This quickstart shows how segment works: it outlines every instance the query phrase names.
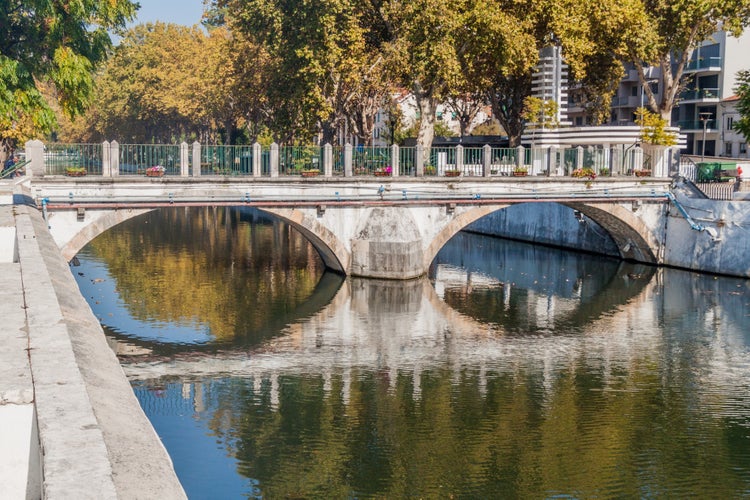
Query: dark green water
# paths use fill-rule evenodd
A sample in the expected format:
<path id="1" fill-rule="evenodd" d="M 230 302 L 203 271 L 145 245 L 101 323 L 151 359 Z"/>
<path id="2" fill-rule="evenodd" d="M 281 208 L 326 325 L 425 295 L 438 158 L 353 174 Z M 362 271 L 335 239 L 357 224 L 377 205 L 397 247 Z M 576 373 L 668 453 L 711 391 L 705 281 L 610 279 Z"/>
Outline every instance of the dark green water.
<path id="1" fill-rule="evenodd" d="M 293 230 L 256 213 L 223 209 L 177 209 L 151 213 L 110 230 L 80 252 L 80 266 L 73 269 L 83 293 L 102 322 L 143 407 L 166 446 L 190 498 L 750 498 L 750 282 L 667 269 L 657 269 L 473 235 L 458 235 L 438 256 L 427 279 L 401 283 L 346 279 L 327 274 L 312 248 Z"/>

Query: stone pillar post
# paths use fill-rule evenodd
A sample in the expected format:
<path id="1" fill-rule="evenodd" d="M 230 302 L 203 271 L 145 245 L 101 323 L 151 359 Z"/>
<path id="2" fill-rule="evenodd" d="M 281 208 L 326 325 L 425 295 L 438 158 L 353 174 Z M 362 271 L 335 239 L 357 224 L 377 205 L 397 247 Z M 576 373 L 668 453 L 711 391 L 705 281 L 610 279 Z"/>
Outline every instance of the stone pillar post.
<path id="1" fill-rule="evenodd" d="M 332 177 L 333 173 L 333 155 L 332 144 L 326 143 L 323 147 L 323 173 L 324 177 Z"/>
<path id="2" fill-rule="evenodd" d="M 584 160 L 584 149 L 581 145 L 576 148 L 576 162 L 575 169 L 582 168 L 583 168 Z"/>
<path id="3" fill-rule="evenodd" d="M 26 159 L 30 161 L 30 163 L 26 168 L 26 176 L 30 177 L 37 176 L 43 177 L 45 174 L 45 163 L 44 144 L 39 140 L 32 140 L 25 143 L 25 149 Z"/>
<path id="4" fill-rule="evenodd" d="M 557 166 L 558 168 L 557 158 L 557 154 L 558 148 L 555 146 L 550 146 L 547 150 L 547 176 L 558 175 Z"/>
<path id="5" fill-rule="evenodd" d="M 415 173 L 418 178 L 424 176 L 425 151 L 423 146 L 418 144 L 416 147 L 415 156 Z"/>
<path id="6" fill-rule="evenodd" d="M 252 160 L 251 169 L 252 177 L 260 177 L 262 174 L 262 146 L 257 142 L 252 145 Z"/>
<path id="7" fill-rule="evenodd" d="M 521 168 L 524 166 L 525 161 L 525 151 L 524 147 L 519 145 L 516 149 L 516 167 Z"/>
<path id="8" fill-rule="evenodd" d="M 201 146 L 199 142 L 195 141 L 192 146 L 192 175 L 195 177 L 201 177 Z"/>
<path id="9" fill-rule="evenodd" d="M 279 176 L 279 163 L 280 159 L 279 150 L 279 145 L 275 142 L 270 145 L 270 177 L 274 178 Z"/>
<path id="10" fill-rule="evenodd" d="M 189 145 L 185 142 L 180 143 L 180 176 L 184 177 L 188 177 L 190 173 L 189 156 Z"/>
<path id="11" fill-rule="evenodd" d="M 491 177 L 492 157 L 492 149 L 490 145 L 485 145 L 483 148 L 482 163 L 483 167 L 483 171 L 482 173 L 483 177 Z M 461 154 L 463 160 L 463 150 Z"/>
<path id="12" fill-rule="evenodd" d="M 102 172 L 101 170 L 102 177 L 112 177 L 111 160 L 111 156 L 110 143 L 106 141 L 103 141 L 102 146 Z"/>
<path id="13" fill-rule="evenodd" d="M 460 172 L 464 172 L 464 147 L 459 144 L 456 148 L 456 169 Z M 433 166 L 437 169 L 437 164 Z M 435 171 L 437 174 L 437 170 Z"/>
<path id="14" fill-rule="evenodd" d="M 119 142 L 115 140 L 111 141 L 109 146 L 110 156 L 110 161 L 111 175 L 114 177 L 119 176 L 120 170 L 120 153 Z"/>
<path id="15" fill-rule="evenodd" d="M 394 143 L 391 147 L 391 158 L 392 176 L 397 178 L 400 174 L 400 155 L 399 146 Z"/>
<path id="16" fill-rule="evenodd" d="M 353 175 L 352 163 L 353 159 L 353 146 L 347 142 L 344 147 L 344 177 L 352 177 Z"/>

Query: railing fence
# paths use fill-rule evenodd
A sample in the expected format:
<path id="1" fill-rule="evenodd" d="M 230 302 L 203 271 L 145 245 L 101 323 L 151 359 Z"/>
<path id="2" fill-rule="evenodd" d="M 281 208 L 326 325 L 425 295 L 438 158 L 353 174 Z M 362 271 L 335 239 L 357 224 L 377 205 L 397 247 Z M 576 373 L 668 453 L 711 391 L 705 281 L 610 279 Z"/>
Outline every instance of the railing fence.
<path id="1" fill-rule="evenodd" d="M 528 175 L 569 176 L 577 169 L 589 169 L 599 176 L 651 175 L 665 177 L 679 170 L 674 160 L 680 156 L 678 150 L 667 148 L 664 163 L 636 145 L 607 148 L 597 147 L 562 148 L 558 147 L 529 148 L 469 147 L 433 147 L 428 150 L 418 147 L 311 146 L 246 145 L 156 144 L 119 144 L 115 141 L 99 144 L 49 144 L 40 146 L 44 150 L 42 172 L 46 175 L 147 175 L 157 167 L 166 175 L 181 176 L 318 176 L 445 176 L 482 177 Z M 652 171 L 651 163 L 658 169 Z"/>

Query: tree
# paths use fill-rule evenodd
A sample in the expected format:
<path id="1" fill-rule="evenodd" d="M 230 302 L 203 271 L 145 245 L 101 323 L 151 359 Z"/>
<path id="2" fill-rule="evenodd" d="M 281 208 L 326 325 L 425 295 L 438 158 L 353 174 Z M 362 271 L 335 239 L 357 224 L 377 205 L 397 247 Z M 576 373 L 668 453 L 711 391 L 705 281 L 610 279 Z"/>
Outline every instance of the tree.
<path id="1" fill-rule="evenodd" d="M 684 88 L 684 73 L 696 46 L 720 28 L 737 37 L 750 22 L 750 0 L 641 0 L 638 16 L 646 20 L 632 35 L 631 42 L 628 46 L 627 59 L 634 64 L 648 101 L 648 105 L 651 110 L 658 113 L 669 123 L 672 110 L 678 103 L 680 93 Z M 662 98 L 658 103 L 655 94 L 647 83 L 649 76 L 643 68 L 651 65 L 660 67 Z"/>
<path id="2" fill-rule="evenodd" d="M 743 134 L 746 140 L 750 142 L 750 71 L 744 70 L 737 73 L 737 85 L 734 90 L 739 99 L 737 106 L 737 110 L 740 115 L 740 119 L 734 122 L 733 128 Z"/>
<path id="3" fill-rule="evenodd" d="M 641 140 L 646 143 L 655 145 L 670 146 L 677 144 L 677 139 L 674 133 L 666 130 L 668 123 L 665 119 L 658 114 L 644 108 L 638 108 L 636 113 L 639 118 L 636 119 L 636 124 L 642 127 Z"/>
<path id="4" fill-rule="evenodd" d="M 365 135 L 372 126 L 371 117 L 375 114 L 387 87 L 381 87 L 382 59 L 379 55 L 380 25 L 369 2 L 362 3 L 349 0 L 321 0 L 313 2 L 289 2 L 278 0 L 218 0 L 217 5 L 225 10 L 225 19 L 232 30 L 263 47 L 271 62 L 268 74 L 270 81 L 267 94 L 269 110 L 273 117 L 270 124 L 283 141 L 308 140 L 321 130 L 323 142 L 333 142 L 337 132 L 349 119 L 360 135 Z M 356 119 L 351 120 L 347 113 L 357 114 Z"/>
<path id="5" fill-rule="evenodd" d="M 402 0 L 389 3 L 384 16 L 392 28 L 393 37 L 387 46 L 389 68 L 396 84 L 410 89 L 416 100 L 420 127 L 417 136 L 417 144 L 429 149 L 434 138 L 437 103 L 449 95 L 450 89 L 456 88 L 463 77 L 458 55 L 467 47 L 468 6 L 472 2 L 443 0 Z"/>
<path id="6" fill-rule="evenodd" d="M 56 123 L 54 114 L 39 87 L 48 82 L 63 110 L 69 117 L 82 113 L 92 92 L 92 69 L 106 58 L 111 46 L 109 32 L 121 30 L 134 16 L 138 4 L 127 0 L 94 0 L 74 2 L 65 2 L 41 0 L 3 0 L 0 4 L 0 160 L 4 160 L 17 143 L 50 132 Z"/>

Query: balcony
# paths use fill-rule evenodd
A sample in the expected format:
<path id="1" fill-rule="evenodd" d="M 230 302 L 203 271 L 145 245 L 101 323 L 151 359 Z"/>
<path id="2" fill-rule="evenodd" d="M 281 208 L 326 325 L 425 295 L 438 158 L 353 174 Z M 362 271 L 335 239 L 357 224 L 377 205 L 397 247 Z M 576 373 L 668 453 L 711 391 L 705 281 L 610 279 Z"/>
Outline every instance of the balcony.
<path id="1" fill-rule="evenodd" d="M 706 72 L 721 72 L 722 66 L 722 57 L 707 57 L 690 61 L 685 68 L 685 73 Z"/>
<path id="2" fill-rule="evenodd" d="M 680 95 L 680 103 L 695 102 L 720 102 L 719 88 L 705 88 L 703 89 L 695 89 L 683 91 Z"/>
<path id="3" fill-rule="evenodd" d="M 703 121 L 697 120 L 699 121 L 681 121 L 677 122 L 677 126 L 681 129 L 681 132 L 703 132 Z M 716 120 L 707 120 L 706 123 L 706 129 L 707 133 L 713 132 L 717 132 L 716 125 L 717 127 Z"/>

